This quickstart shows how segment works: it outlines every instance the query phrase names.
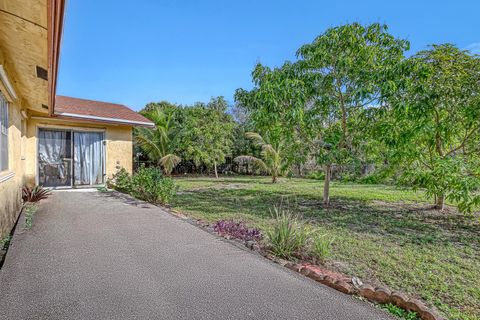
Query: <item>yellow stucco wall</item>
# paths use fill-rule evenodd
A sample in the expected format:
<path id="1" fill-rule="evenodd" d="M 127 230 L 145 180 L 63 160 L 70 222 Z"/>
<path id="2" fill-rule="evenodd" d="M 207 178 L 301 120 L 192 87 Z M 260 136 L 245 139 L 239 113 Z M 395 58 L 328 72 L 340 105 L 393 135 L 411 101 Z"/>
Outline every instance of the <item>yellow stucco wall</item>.
<path id="1" fill-rule="evenodd" d="M 7 170 L 0 172 L 0 239 L 10 231 L 17 218 L 20 209 L 21 189 L 24 182 L 25 162 L 22 157 L 22 152 L 24 152 L 25 140 L 25 121 L 22 117 L 20 112 L 21 108 L 18 101 L 9 101 L 9 112 L 8 145 L 9 161 Z M 0 90 L 4 96 L 8 96 L 1 85 Z"/>
<path id="2" fill-rule="evenodd" d="M 126 169 L 131 173 L 132 169 L 132 127 L 121 125 L 110 125 L 95 123 L 76 122 L 46 118 L 37 118 L 33 117 L 28 121 L 27 128 L 27 140 L 26 147 L 27 151 L 26 168 L 26 180 L 28 184 L 35 184 L 37 173 L 37 157 L 38 153 L 37 148 L 37 136 L 38 128 L 63 129 L 69 129 L 87 131 L 101 131 L 105 133 L 105 169 L 106 177 L 109 178 L 118 171 L 122 167 Z"/>
<path id="3" fill-rule="evenodd" d="M 11 230 L 18 216 L 21 202 L 21 188 L 25 181 L 27 147 L 26 128 L 27 120 L 22 117 L 21 110 L 31 109 L 40 112 L 46 112 L 42 105 L 48 105 L 48 82 L 36 76 L 36 66 L 48 69 L 47 38 L 47 0 L 26 1 L 22 0 L 0 0 L 0 8 L 2 12 L 0 16 L 0 64 L 5 71 L 8 79 L 15 92 L 17 98 L 8 95 L 4 82 L 0 80 L 0 90 L 9 102 L 9 124 L 8 133 L 9 141 L 8 145 L 9 169 L 0 173 L 0 239 Z"/>

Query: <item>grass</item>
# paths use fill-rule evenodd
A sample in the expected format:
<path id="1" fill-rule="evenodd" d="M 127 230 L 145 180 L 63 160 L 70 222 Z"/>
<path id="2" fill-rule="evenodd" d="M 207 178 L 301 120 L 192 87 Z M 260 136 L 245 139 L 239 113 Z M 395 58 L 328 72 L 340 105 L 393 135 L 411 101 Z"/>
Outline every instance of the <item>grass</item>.
<path id="1" fill-rule="evenodd" d="M 5 249 L 8 247 L 11 240 L 11 236 L 12 235 L 8 234 L 6 235 L 2 238 L 0 240 L 0 250 Z"/>
<path id="2" fill-rule="evenodd" d="M 269 177 L 246 177 L 212 178 L 176 178 L 180 187 L 178 196 L 173 200 L 172 206 L 195 218 L 213 222 L 222 219 L 236 218 L 245 220 L 252 225 L 268 230 L 272 222 L 270 210 L 274 205 L 282 205 L 302 215 L 310 227 L 320 234 L 328 234 L 335 239 L 328 264 L 331 268 L 362 279 L 375 285 L 386 285 L 394 290 L 399 290 L 435 306 L 448 318 L 467 320 L 480 319 L 480 224 L 478 218 L 465 217 L 450 208 L 445 213 L 429 209 L 430 203 L 423 193 L 397 189 L 392 186 L 333 183 L 331 187 L 331 205 L 326 209 L 322 204 L 322 182 L 308 179 L 282 179 L 276 184 L 271 184 Z"/>
<path id="3" fill-rule="evenodd" d="M 398 318 L 408 320 L 420 320 L 420 318 L 418 317 L 417 313 L 413 312 L 409 312 L 402 309 L 392 304 L 385 304 L 381 306 L 381 308 Z"/>
<path id="4" fill-rule="evenodd" d="M 33 224 L 33 217 L 37 211 L 38 210 L 38 206 L 32 203 L 27 203 L 24 208 L 25 212 L 25 226 L 24 228 L 28 230 L 31 229 L 31 228 Z"/>

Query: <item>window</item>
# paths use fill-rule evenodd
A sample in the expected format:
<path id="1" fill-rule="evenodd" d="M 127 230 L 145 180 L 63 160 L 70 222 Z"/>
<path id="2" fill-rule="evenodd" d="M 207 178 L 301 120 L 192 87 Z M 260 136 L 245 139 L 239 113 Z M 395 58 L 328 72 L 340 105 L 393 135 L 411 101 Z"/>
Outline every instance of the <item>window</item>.
<path id="1" fill-rule="evenodd" d="M 0 93 L 0 171 L 4 171 L 8 169 L 8 104 L 5 97 Z"/>

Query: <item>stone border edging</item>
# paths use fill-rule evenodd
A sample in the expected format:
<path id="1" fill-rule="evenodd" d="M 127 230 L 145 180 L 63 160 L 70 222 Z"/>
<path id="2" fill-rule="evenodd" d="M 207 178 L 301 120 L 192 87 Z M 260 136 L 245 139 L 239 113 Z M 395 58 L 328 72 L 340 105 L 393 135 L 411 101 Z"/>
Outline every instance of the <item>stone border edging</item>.
<path id="1" fill-rule="evenodd" d="M 200 220 L 193 220 L 181 212 L 171 208 L 166 208 L 169 213 L 183 220 L 188 220 L 193 224 L 198 226 L 209 233 L 244 246 L 270 260 L 273 262 L 299 273 L 316 281 L 345 294 L 361 296 L 371 302 L 375 303 L 386 304 L 390 303 L 408 311 L 416 312 L 422 320 L 444 320 L 435 311 L 429 308 L 421 301 L 417 299 L 411 298 L 400 292 L 392 291 L 387 288 L 381 287 L 374 287 L 367 284 L 363 284 L 357 286 L 342 279 L 336 279 L 330 275 L 324 274 L 314 269 L 309 265 L 295 263 L 279 258 L 261 248 L 256 241 L 251 240 L 245 241 L 234 238 L 228 235 L 223 235 L 214 231 L 210 224 Z"/>

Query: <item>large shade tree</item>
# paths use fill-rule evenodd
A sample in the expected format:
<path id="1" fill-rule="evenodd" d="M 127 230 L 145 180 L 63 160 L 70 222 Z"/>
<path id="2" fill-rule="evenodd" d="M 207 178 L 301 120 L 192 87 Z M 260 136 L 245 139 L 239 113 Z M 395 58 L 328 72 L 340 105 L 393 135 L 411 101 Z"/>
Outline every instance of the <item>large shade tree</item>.
<path id="1" fill-rule="evenodd" d="M 399 84 L 398 91 L 389 98 L 389 102 L 377 111 L 377 135 L 394 151 L 392 160 L 399 164 L 402 172 L 402 182 L 413 186 L 426 188 L 427 192 L 435 198 L 435 207 L 443 210 L 445 199 L 458 203 L 460 211 L 469 212 L 480 204 L 480 197 L 478 193 L 480 186 L 480 58 L 450 45 L 445 45 L 435 45 L 429 50 L 421 51 L 405 61 L 405 75 Z"/>
<path id="2" fill-rule="evenodd" d="M 217 166 L 225 161 L 226 156 L 230 154 L 232 146 L 234 125 L 232 117 L 227 112 L 228 104 L 223 97 L 212 98 L 208 104 L 198 103 L 191 107 L 185 107 L 182 111 L 182 118 L 179 124 L 181 129 L 178 133 L 178 147 L 182 152 L 184 158 L 192 161 L 197 165 L 203 164 L 210 168 L 213 167 L 216 176 L 218 179 L 218 173 Z"/>
<path id="3" fill-rule="evenodd" d="M 296 76 L 295 64 L 287 62 L 281 67 L 272 69 L 261 64 L 256 65 L 252 74 L 253 81 L 255 85 L 253 89 L 249 91 L 238 89 L 235 94 L 236 101 L 244 107 L 248 115 L 249 124 L 256 133 L 248 133 L 247 137 L 255 143 L 261 150 L 262 160 L 250 155 L 237 158 L 237 161 L 248 162 L 259 165 L 267 172 L 272 175 L 272 182 L 276 182 L 278 177 L 287 172 L 291 164 L 295 161 L 301 161 L 303 156 L 300 140 L 305 118 L 305 87 L 302 79 Z"/>
<path id="4" fill-rule="evenodd" d="M 382 91 L 391 90 L 395 85 L 394 78 L 398 64 L 403 58 L 403 53 L 409 46 L 407 41 L 396 38 L 389 34 L 386 26 L 378 24 L 364 25 L 354 23 L 329 29 L 315 39 L 312 43 L 302 46 L 298 51 L 298 76 L 310 87 L 308 101 L 310 116 L 309 120 L 312 136 L 311 140 L 319 163 L 324 166 L 325 175 L 323 200 L 325 204 L 329 204 L 329 189 L 332 166 L 348 163 L 352 157 L 352 149 L 355 144 L 355 138 L 360 136 L 356 131 L 359 126 L 357 119 L 362 110 L 382 102 Z"/>

